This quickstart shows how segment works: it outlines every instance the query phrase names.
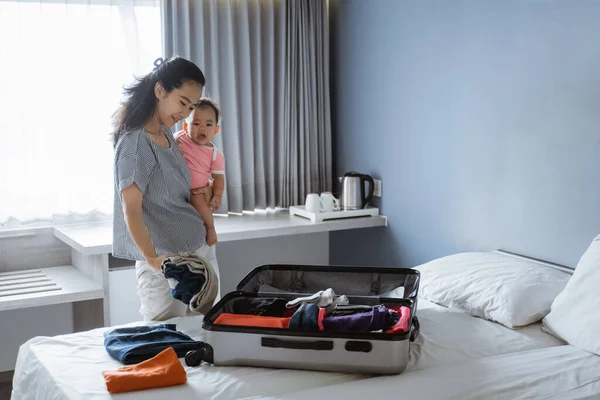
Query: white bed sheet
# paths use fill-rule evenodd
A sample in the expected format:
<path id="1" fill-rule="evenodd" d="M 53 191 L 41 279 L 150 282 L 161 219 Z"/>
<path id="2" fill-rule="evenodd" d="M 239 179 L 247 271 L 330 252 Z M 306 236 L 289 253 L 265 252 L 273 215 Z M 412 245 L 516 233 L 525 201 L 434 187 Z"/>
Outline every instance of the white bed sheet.
<path id="1" fill-rule="evenodd" d="M 108 355 L 104 349 L 102 333 L 107 329 L 103 328 L 90 331 L 53 337 L 38 337 L 27 342 L 20 349 L 13 382 L 13 400 L 104 399 L 112 398 L 107 392 L 101 372 L 108 369 L 116 369 L 123 366 Z M 470 316 L 459 311 L 450 310 L 420 299 L 418 315 L 421 322 L 421 333 L 417 341 L 411 344 L 410 362 L 407 371 L 416 370 L 457 363 L 470 359 L 555 346 L 563 343 L 541 331 L 539 323 L 519 330 L 511 330 L 499 324 Z M 188 375 L 187 384 L 170 388 L 140 391 L 119 395 L 122 399 L 137 398 L 148 400 L 170 398 L 196 398 L 226 400 L 262 395 L 278 396 L 311 388 L 317 388 L 369 378 L 374 379 L 367 375 L 243 367 L 218 367 L 205 364 L 195 368 L 185 367 Z M 168 322 L 177 324 L 177 329 L 198 340 L 202 340 L 201 325 L 202 317 L 175 318 Z M 142 325 L 142 322 L 129 325 Z"/>
<path id="2" fill-rule="evenodd" d="M 510 329 L 500 324 L 479 318 L 471 316 L 459 310 L 446 308 L 419 298 L 417 315 L 421 326 L 420 336 L 415 342 L 411 343 L 409 364 L 406 370 L 415 370 L 456 363 L 464 360 L 518 352 L 566 344 L 559 339 L 542 331 L 540 322 L 518 329 Z"/>
<path id="3" fill-rule="evenodd" d="M 362 400 L 375 397 L 379 400 L 415 399 L 426 400 L 475 400 L 490 399 L 497 400 L 542 399 L 579 400 L 600 398 L 600 357 L 569 345 L 565 345 L 466 361 L 455 365 L 408 372 L 394 376 L 375 377 L 365 381 L 359 381 L 307 390 L 280 396 L 261 396 L 249 397 L 245 399 L 280 400 L 329 399 Z"/>

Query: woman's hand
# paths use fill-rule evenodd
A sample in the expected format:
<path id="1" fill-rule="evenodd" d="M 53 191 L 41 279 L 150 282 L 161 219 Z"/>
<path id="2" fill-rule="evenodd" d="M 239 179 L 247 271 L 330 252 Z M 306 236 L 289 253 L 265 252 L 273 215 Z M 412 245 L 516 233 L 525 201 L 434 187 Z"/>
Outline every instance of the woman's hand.
<path id="1" fill-rule="evenodd" d="M 160 256 L 148 258 L 146 261 L 150 266 L 160 271 L 162 263 L 166 258 L 171 257 L 166 255 L 164 256 Z"/>

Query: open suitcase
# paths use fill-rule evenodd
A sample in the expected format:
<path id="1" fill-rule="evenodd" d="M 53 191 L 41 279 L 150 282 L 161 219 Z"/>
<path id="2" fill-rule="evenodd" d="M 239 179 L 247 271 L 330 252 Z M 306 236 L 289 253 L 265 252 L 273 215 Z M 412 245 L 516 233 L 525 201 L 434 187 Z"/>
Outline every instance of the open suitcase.
<path id="1" fill-rule="evenodd" d="M 239 284 L 236 291 L 226 294 L 203 318 L 204 346 L 200 349 L 187 354 L 185 359 L 187 366 L 198 366 L 202 361 L 219 366 L 247 366 L 374 374 L 397 374 L 403 372 L 408 364 L 409 344 L 418 336 L 417 299 L 420 276 L 418 270 L 398 268 L 297 265 L 264 265 L 254 269 Z M 382 330 L 374 332 L 354 332 L 227 325 L 214 322 L 234 302 L 271 299 L 275 298 L 290 301 L 303 296 L 307 296 L 328 288 L 332 288 L 336 295 L 346 295 L 351 305 L 398 307 L 404 306 L 410 308 L 410 318 L 407 331 L 403 333 L 387 333 Z"/>

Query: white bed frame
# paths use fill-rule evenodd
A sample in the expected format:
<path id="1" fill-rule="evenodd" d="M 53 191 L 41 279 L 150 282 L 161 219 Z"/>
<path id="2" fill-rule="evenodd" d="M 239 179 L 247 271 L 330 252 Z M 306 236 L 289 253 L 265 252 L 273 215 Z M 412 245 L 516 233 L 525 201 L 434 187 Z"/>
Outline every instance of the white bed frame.
<path id="1" fill-rule="evenodd" d="M 499 249 L 494 252 L 501 254 L 520 259 L 536 263 L 556 269 L 566 273 L 572 275 L 574 271 L 574 268 L 542 260 L 522 255 L 504 250 Z"/>

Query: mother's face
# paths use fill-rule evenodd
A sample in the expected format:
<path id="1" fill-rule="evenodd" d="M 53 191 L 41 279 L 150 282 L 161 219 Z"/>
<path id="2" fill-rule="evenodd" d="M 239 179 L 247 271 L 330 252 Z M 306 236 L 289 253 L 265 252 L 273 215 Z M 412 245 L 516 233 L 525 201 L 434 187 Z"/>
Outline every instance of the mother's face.
<path id="1" fill-rule="evenodd" d="M 172 127 L 178 122 L 188 117 L 199 101 L 202 95 L 203 87 L 196 82 L 185 82 L 180 88 L 176 88 L 167 93 L 158 82 L 155 92 L 157 99 L 157 112 L 161 125 Z"/>

